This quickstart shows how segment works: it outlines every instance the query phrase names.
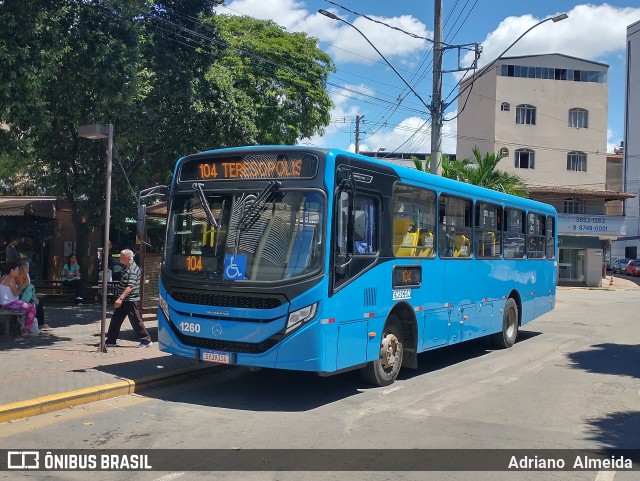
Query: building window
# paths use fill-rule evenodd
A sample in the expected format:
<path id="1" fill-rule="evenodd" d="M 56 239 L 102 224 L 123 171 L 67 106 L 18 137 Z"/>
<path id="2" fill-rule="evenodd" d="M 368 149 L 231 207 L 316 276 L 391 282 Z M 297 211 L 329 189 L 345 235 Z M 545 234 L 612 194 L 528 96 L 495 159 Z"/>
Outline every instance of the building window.
<path id="1" fill-rule="evenodd" d="M 564 213 L 571 214 L 585 214 L 585 201 L 580 199 L 574 198 L 569 198 L 564 200 Z"/>
<path id="2" fill-rule="evenodd" d="M 507 102 L 502 102 L 501 105 L 501 111 L 510 111 L 510 104 Z"/>
<path id="3" fill-rule="evenodd" d="M 587 172 L 587 155 L 583 152 L 569 152 L 567 156 L 567 170 L 572 171 L 576 171 Z"/>
<path id="4" fill-rule="evenodd" d="M 515 168 L 534 169 L 535 157 L 535 152 L 529 149 L 517 149 L 515 152 Z"/>
<path id="5" fill-rule="evenodd" d="M 504 147 L 499 150 L 498 155 L 503 158 L 505 158 L 509 156 L 509 149 L 505 147 Z"/>
<path id="6" fill-rule="evenodd" d="M 523 104 L 516 107 L 516 123 L 521 124 L 536 125 L 536 107 L 531 105 Z"/>
<path id="7" fill-rule="evenodd" d="M 573 108 L 569 110 L 568 125 L 569 127 L 578 128 L 588 128 L 588 112 L 586 109 L 578 108 Z"/>

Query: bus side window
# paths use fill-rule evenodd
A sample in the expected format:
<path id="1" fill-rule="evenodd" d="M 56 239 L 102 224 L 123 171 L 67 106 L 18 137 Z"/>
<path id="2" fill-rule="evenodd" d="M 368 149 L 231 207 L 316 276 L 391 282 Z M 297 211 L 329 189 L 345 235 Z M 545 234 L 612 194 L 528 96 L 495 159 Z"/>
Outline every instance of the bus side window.
<path id="1" fill-rule="evenodd" d="M 546 250 L 548 259 L 555 259 L 555 218 L 552 216 L 547 216 L 546 221 L 547 222 L 546 227 L 546 240 L 547 246 Z"/>
<path id="2" fill-rule="evenodd" d="M 546 236 L 545 232 L 546 226 L 546 221 L 545 216 L 535 213 L 529 212 L 527 216 L 527 224 L 528 228 L 527 235 L 527 257 L 534 259 L 541 259 L 546 257 L 545 247 L 546 249 Z"/>
<path id="3" fill-rule="evenodd" d="M 395 186 L 394 197 L 394 206 L 392 244 L 393 255 L 397 257 L 416 257 L 431 258 L 435 257 L 434 240 L 436 209 L 436 200 L 435 192 L 422 188 L 401 184 Z"/>
<path id="4" fill-rule="evenodd" d="M 524 228 L 525 224 L 525 214 L 522 210 L 505 208 L 504 211 L 504 219 L 505 217 L 504 228 L 505 235 L 504 242 L 504 257 L 511 259 L 520 259 L 525 257 L 525 232 Z"/>
<path id="5" fill-rule="evenodd" d="M 472 220 L 471 200 L 463 198 L 446 195 L 441 195 L 439 201 L 439 236 L 438 245 L 440 257 L 449 258 L 470 258 L 472 255 L 471 243 L 472 235 Z"/>
<path id="6" fill-rule="evenodd" d="M 475 228 L 475 255 L 479 258 L 499 258 L 501 255 L 502 210 L 500 206 L 480 201 L 476 203 Z"/>

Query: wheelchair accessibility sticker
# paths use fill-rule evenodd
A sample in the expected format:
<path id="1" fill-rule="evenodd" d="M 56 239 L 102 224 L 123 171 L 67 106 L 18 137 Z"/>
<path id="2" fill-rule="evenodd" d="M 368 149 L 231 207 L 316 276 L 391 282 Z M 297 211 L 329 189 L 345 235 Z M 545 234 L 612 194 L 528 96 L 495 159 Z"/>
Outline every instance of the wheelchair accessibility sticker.
<path id="1" fill-rule="evenodd" d="M 236 255 L 226 254 L 225 258 L 223 280 L 244 280 L 246 271 L 247 256 L 242 254 Z"/>

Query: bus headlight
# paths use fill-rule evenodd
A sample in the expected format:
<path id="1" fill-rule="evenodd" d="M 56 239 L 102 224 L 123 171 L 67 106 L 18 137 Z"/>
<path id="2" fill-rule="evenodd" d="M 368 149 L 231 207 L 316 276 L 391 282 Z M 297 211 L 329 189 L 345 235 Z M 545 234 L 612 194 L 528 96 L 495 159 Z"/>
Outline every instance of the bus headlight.
<path id="1" fill-rule="evenodd" d="M 318 302 L 314 304 L 306 307 L 293 312 L 289 315 L 285 332 L 287 334 L 297 329 L 310 320 L 315 316 L 317 309 Z"/>
<path id="2" fill-rule="evenodd" d="M 161 296 L 159 298 L 159 306 L 167 319 L 168 320 L 170 320 L 169 313 L 169 309 L 167 301 Z"/>

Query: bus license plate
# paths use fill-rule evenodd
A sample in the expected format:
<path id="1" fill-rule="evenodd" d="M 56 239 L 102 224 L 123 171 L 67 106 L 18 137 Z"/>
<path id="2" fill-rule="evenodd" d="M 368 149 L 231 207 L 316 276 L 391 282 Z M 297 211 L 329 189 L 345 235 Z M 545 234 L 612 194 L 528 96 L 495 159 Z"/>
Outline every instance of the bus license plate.
<path id="1" fill-rule="evenodd" d="M 213 362 L 221 364 L 230 364 L 230 355 L 228 352 L 214 351 L 210 351 L 206 350 L 202 352 L 202 360 L 205 361 Z"/>

